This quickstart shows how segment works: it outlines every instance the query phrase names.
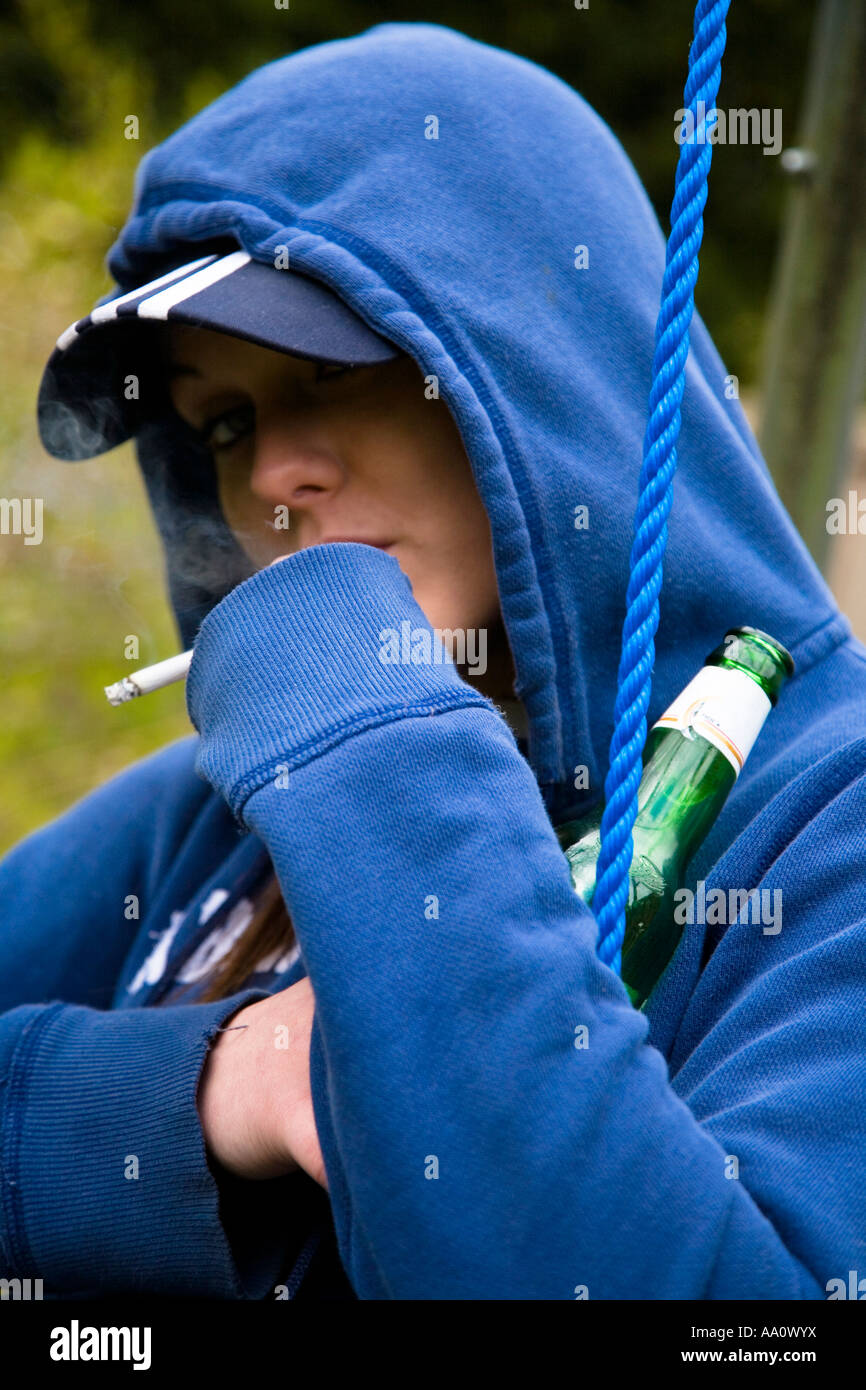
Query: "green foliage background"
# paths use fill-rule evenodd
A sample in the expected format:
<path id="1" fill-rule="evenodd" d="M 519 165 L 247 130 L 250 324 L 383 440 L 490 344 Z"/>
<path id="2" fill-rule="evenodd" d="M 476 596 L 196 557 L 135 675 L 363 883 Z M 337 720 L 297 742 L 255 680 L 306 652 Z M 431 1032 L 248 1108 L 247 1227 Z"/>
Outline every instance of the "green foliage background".
<path id="1" fill-rule="evenodd" d="M 3 390 L 0 399 L 0 496 L 44 497 L 44 543 L 27 547 L 19 536 L 0 536 L 0 767 L 0 852 L 60 813 L 95 786 L 155 748 L 192 731 L 178 685 L 118 710 L 107 706 L 102 687 L 131 668 L 122 655 L 125 635 L 138 634 L 142 665 L 177 650 L 177 636 L 163 586 L 162 557 L 132 450 L 128 445 L 96 460 L 67 465 L 44 455 L 35 430 L 34 406 L 42 369 L 58 335 L 112 286 L 103 260 L 127 216 L 136 164 L 145 151 L 257 66 L 317 42 L 356 34 L 376 23 L 398 19 L 444 24 L 543 64 L 582 93 L 623 141 L 667 230 L 676 158 L 673 112 L 681 105 L 694 17 L 692 0 L 592 0 L 586 11 L 565 0 L 376 5 L 344 0 L 292 0 L 284 10 L 268 0 L 155 0 L 118 6 L 107 0 L 66 0 L 47 7 L 41 0 L 2 0 L 0 14 L 0 318 Z M 747 387 L 759 369 L 763 319 L 785 188 L 779 163 L 754 146 L 718 146 L 714 153 L 697 303 L 729 367 Z M 719 106 L 782 108 L 785 144 L 795 142 L 815 6 L 777 0 L 742 0 L 731 7 Z M 139 116 L 140 140 L 124 139 L 124 118 Z"/>

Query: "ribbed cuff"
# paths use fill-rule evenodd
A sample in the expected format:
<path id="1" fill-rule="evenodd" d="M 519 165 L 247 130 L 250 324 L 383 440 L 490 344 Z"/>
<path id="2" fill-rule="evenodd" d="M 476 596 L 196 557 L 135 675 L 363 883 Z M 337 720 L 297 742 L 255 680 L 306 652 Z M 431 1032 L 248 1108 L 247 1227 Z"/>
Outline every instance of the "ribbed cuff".
<path id="1" fill-rule="evenodd" d="M 222 793 L 237 821 L 249 796 L 358 732 L 400 718 L 432 714 L 464 705 L 495 706 L 462 679 L 411 593 L 411 586 L 393 556 L 364 544 L 343 543 L 309 547 L 245 579 L 210 612 L 199 629 L 186 688 L 188 715 L 202 736 L 195 769 Z"/>
<path id="2" fill-rule="evenodd" d="M 51 1290 L 93 1290 L 232 1299 L 265 1298 L 291 1256 L 303 1225 L 282 1220 L 279 1204 L 263 1213 L 259 1193 L 253 1194 L 258 1232 L 249 1231 L 236 1257 L 220 1220 L 220 1188 L 210 1168 L 197 1105 L 197 1087 L 214 1034 L 240 1009 L 267 996 L 267 991 L 249 989 L 214 1003 L 102 1012 L 75 1005 L 57 1004 L 14 1010 L 0 1019 L 0 1032 L 18 1030 L 19 1044 L 6 1054 L 3 1115 L 2 1182 L 9 1276 L 42 1278 Z M 305 1196 L 287 1177 L 266 1185 L 286 1199 Z"/>

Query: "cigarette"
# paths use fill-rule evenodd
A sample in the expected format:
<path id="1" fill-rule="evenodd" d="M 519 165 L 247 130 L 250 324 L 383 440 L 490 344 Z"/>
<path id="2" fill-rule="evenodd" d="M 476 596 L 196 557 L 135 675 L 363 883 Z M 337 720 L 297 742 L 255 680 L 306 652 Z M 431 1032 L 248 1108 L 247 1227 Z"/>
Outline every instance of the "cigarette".
<path id="1" fill-rule="evenodd" d="M 189 671 L 193 653 L 192 649 L 154 664 L 123 678 L 118 682 L 103 689 L 110 704 L 119 705 L 132 699 L 185 679 Z"/>

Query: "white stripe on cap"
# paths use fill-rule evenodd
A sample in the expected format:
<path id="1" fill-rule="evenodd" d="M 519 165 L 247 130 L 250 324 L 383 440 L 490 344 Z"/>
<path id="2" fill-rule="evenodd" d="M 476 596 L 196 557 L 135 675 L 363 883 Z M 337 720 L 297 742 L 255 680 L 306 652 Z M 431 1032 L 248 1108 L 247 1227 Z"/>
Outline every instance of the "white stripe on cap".
<path id="1" fill-rule="evenodd" d="M 72 324 L 61 334 L 56 343 L 56 349 L 65 350 L 78 335 L 76 324 Z"/>
<path id="2" fill-rule="evenodd" d="M 236 251 L 221 258 L 213 264 L 186 278 L 177 285 L 173 285 L 140 303 L 137 310 L 138 316 L 144 318 L 165 320 L 170 309 L 190 298 L 239 269 L 251 260 L 251 256 L 244 251 Z"/>
<path id="3" fill-rule="evenodd" d="M 93 309 L 83 322 L 80 331 L 76 325 L 82 320 L 77 320 L 62 333 L 56 343 L 56 348 L 63 351 L 79 336 L 79 332 L 94 324 L 112 320 L 116 315 L 118 306 L 125 304 L 145 293 L 188 276 L 198 268 L 211 263 L 217 258 L 216 252 L 176 268 L 144 286 L 140 286 Z"/>

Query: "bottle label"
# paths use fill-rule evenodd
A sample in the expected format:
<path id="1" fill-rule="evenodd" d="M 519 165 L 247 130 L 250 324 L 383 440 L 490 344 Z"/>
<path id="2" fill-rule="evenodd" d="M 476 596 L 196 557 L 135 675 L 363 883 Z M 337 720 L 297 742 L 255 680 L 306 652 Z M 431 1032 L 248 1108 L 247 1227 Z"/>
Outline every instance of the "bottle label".
<path id="1" fill-rule="evenodd" d="M 713 665 L 703 667 L 682 691 L 652 727 L 679 729 L 686 737 L 701 736 L 714 745 L 728 760 L 738 776 L 772 706 L 769 698 L 754 679 L 743 672 L 735 669 Z"/>

